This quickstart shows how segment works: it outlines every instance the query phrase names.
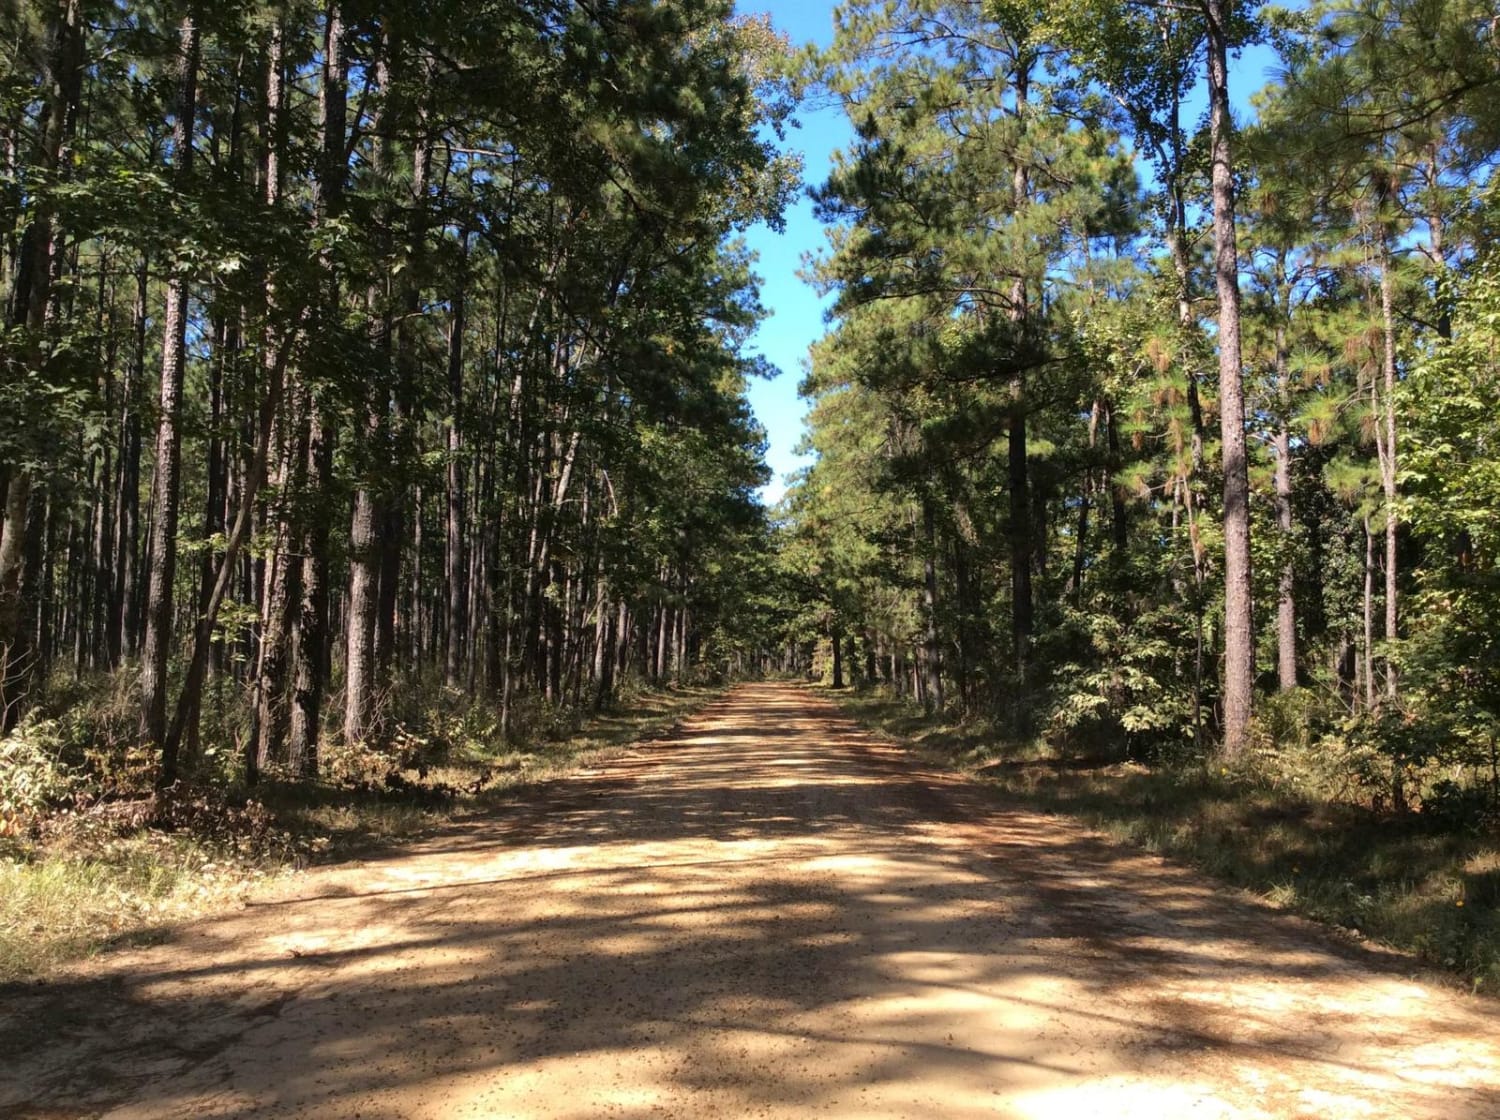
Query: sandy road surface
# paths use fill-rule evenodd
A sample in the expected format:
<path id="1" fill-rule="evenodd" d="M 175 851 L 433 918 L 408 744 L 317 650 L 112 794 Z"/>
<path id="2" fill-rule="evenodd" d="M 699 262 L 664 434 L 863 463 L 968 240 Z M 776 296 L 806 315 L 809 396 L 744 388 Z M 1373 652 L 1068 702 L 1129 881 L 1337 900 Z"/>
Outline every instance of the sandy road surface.
<path id="1" fill-rule="evenodd" d="M 835 1117 L 1397 1117 L 1500 1118 L 1500 1007 L 1413 982 L 1373 956 L 1338 947 L 1304 925 L 1224 896 L 1194 876 L 1092 839 L 1065 822 L 996 805 L 976 788 L 916 768 L 899 752 L 863 735 L 824 701 L 792 686 L 741 686 L 667 739 L 639 747 L 614 766 L 561 783 L 536 802 L 457 828 L 387 859 L 305 875 L 285 894 L 185 930 L 174 943 L 110 957 L 74 979 L 6 993 L 0 1007 L 0 1116 L 458 1118 Z"/>

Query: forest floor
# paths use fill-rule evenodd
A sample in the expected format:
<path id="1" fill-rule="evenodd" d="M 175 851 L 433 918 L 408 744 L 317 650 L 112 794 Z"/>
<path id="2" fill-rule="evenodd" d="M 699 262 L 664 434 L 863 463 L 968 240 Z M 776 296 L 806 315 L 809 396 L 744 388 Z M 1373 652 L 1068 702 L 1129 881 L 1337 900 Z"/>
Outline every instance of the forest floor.
<path id="1" fill-rule="evenodd" d="M 923 766 L 842 716 L 828 700 L 793 684 L 741 685 L 669 735 L 401 848 L 270 885 L 235 913 L 183 927 L 165 944 L 124 950 L 0 994 L 0 1115 L 15 1117 L 617 1117 L 1439 1117 L 1454 1120 L 1500 1117 L 1500 1004 L 1413 977 L 1408 959 L 1351 945 L 1150 855 L 1110 843 L 1068 819 L 1020 809 L 974 783 Z"/>

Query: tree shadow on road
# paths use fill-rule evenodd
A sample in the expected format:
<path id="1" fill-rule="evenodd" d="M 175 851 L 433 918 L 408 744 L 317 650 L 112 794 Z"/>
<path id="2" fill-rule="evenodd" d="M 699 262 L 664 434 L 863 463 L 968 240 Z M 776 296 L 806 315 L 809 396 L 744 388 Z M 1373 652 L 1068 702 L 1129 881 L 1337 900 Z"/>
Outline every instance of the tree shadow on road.
<path id="1" fill-rule="evenodd" d="M 561 783 L 543 797 L 443 831 L 404 854 L 369 860 L 362 872 L 320 876 L 300 896 L 265 902 L 128 961 L 106 976 L 4 991 L 0 1109 L 13 1116 L 75 1114 L 128 1098 L 142 1117 L 295 1115 L 637 1117 L 680 1115 L 1015 1116 L 1189 1114 L 1205 1099 L 1267 1115 L 1337 1114 L 1500 1116 L 1500 1093 L 1492 1084 L 1494 1008 L 1417 988 L 1390 962 L 1321 939 L 1301 925 L 1221 894 L 1186 873 L 1036 814 L 1006 809 L 973 787 L 925 770 L 787 686 L 740 690 L 684 729 L 593 775 Z"/>

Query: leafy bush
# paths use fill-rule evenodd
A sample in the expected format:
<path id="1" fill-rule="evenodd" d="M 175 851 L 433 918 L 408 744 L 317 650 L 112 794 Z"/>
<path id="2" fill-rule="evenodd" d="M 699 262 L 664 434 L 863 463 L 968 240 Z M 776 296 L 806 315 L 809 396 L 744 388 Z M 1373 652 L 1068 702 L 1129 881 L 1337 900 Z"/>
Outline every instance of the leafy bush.
<path id="1" fill-rule="evenodd" d="M 1390 787 L 1390 764 L 1376 740 L 1367 719 L 1349 717 L 1336 697 L 1311 688 L 1301 688 L 1259 698 L 1252 732 L 1251 749 L 1237 767 L 1238 777 L 1269 789 L 1321 801 L 1350 804 L 1367 804 Z"/>
<path id="2" fill-rule="evenodd" d="M 389 773 L 415 767 L 416 762 L 407 742 L 400 737 L 383 744 L 372 740 L 350 743 L 338 739 L 325 746 L 321 752 L 323 775 L 335 784 L 359 787 L 378 783 Z"/>
<path id="3" fill-rule="evenodd" d="M 1257 699 L 1253 742 L 1258 751 L 1304 754 L 1318 745 L 1320 737 L 1334 726 L 1340 713 L 1335 701 L 1327 695 L 1310 688 L 1298 688 Z"/>
<path id="4" fill-rule="evenodd" d="M 32 828 L 44 811 L 69 799 L 81 786 L 81 776 L 63 761 L 63 742 L 57 721 L 28 717 L 10 735 L 0 740 L 0 835 L 12 835 Z"/>
<path id="5" fill-rule="evenodd" d="M 1190 675 L 1184 679 L 1180 620 L 1160 612 L 1129 622 L 1111 613 L 1072 612 L 1067 624 L 1075 635 L 1075 657 L 1055 670 L 1045 726 L 1047 742 L 1060 749 L 1100 747 L 1107 753 L 1118 753 L 1121 743 L 1131 757 L 1177 756 L 1193 745 L 1193 710 Z"/>
<path id="6" fill-rule="evenodd" d="M 1484 785 L 1461 784 L 1446 777 L 1434 782 L 1422 798 L 1422 816 L 1436 829 L 1447 832 L 1481 832 L 1500 823 L 1500 806 L 1497 802 L 1495 789 Z"/>
<path id="7" fill-rule="evenodd" d="M 95 674 L 78 679 L 62 674 L 48 682 L 34 715 L 50 714 L 58 760 L 75 772 L 88 791 L 98 794 L 147 794 L 152 788 L 156 758 L 141 744 L 138 674 L 123 671 L 111 674 Z"/>

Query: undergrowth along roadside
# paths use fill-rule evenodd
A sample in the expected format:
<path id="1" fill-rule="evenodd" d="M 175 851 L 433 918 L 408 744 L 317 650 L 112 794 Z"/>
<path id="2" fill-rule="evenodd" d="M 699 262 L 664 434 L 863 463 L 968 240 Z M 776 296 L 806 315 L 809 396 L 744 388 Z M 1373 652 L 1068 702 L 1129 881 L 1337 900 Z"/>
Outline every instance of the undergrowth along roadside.
<path id="1" fill-rule="evenodd" d="M 724 692 L 722 685 L 679 685 L 669 689 L 637 691 L 623 696 L 615 708 L 586 718 L 577 724 L 516 744 L 492 747 L 483 740 L 471 740 L 429 761 L 418 751 L 407 756 L 393 781 L 369 780 L 355 784 L 299 781 L 265 784 L 256 792 L 293 837 L 299 858 L 320 861 L 341 858 L 372 846 L 419 835 L 441 821 L 491 810 L 515 798 L 522 789 L 559 778 L 579 768 L 599 764 L 636 742 L 658 736 Z M 387 769 L 384 761 L 372 774 Z"/>
<path id="2" fill-rule="evenodd" d="M 1112 838 L 1179 860 L 1275 905 L 1337 927 L 1351 935 L 1402 951 L 1458 976 L 1479 992 L 1500 993 L 1500 837 L 1491 832 L 1453 831 L 1416 813 L 1396 815 L 1359 805 L 1316 799 L 1280 788 L 1252 766 L 1231 771 L 1189 762 L 1151 766 L 1131 761 L 1063 757 L 1036 742 L 1012 742 L 988 725 L 929 715 L 880 692 L 834 692 L 821 689 L 862 725 L 916 750 L 928 762 L 955 769 L 1037 810 L 1071 816 Z"/>
<path id="3" fill-rule="evenodd" d="M 184 822 L 172 830 L 122 819 L 119 807 L 106 802 L 90 809 L 59 811 L 32 837 L 0 836 L 0 984 L 38 978 L 60 965 L 115 946 L 149 943 L 166 937 L 174 925 L 240 903 L 256 886 L 314 863 L 328 863 L 419 836 L 448 821 L 497 809 L 533 786 L 604 761 L 634 743 L 658 736 L 723 692 L 720 687 L 692 686 L 625 696 L 617 708 L 586 719 L 572 732 L 523 744 L 488 746 L 477 741 L 430 764 L 399 770 L 391 783 L 265 782 L 242 807 L 209 806 L 196 815 L 177 813 Z"/>

